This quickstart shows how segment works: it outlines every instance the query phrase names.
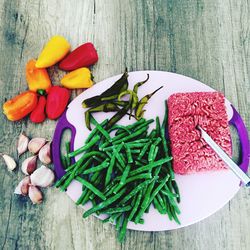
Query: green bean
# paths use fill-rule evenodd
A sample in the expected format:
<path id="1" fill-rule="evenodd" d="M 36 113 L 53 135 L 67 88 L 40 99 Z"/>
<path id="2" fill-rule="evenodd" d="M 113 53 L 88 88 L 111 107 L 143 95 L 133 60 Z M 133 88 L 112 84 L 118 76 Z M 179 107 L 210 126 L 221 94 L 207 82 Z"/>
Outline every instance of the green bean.
<path id="1" fill-rule="evenodd" d="M 167 181 L 169 177 L 170 176 L 166 176 L 154 190 L 150 196 L 149 200 L 148 198 L 149 196 L 147 195 L 149 195 L 148 191 L 143 202 L 141 206 L 141 208 L 137 215 L 135 219 L 135 221 L 137 224 L 139 220 L 149 204 L 153 201 L 154 198 L 162 188 Z"/>
<path id="2" fill-rule="evenodd" d="M 69 185 L 70 185 L 73 180 L 75 176 L 75 172 L 71 172 L 69 176 L 65 181 L 63 185 L 61 187 L 61 191 L 65 191 Z"/>
<path id="3" fill-rule="evenodd" d="M 171 157 L 167 157 L 169 158 L 165 158 L 154 162 L 152 162 L 147 165 L 134 170 L 130 172 L 130 176 L 132 176 L 145 171 L 153 169 L 153 168 L 163 164 L 166 162 L 170 161 L 173 158 Z"/>
<path id="4" fill-rule="evenodd" d="M 131 167 L 130 165 L 127 165 L 125 169 L 126 170 L 124 170 L 119 183 L 115 189 L 114 189 L 113 193 L 117 193 L 122 187 L 125 183 Z"/>
<path id="5" fill-rule="evenodd" d="M 126 188 L 123 189 L 118 193 L 113 196 L 105 201 L 104 201 L 100 203 L 94 207 L 93 207 L 84 213 L 83 216 L 85 218 L 94 213 L 108 206 L 113 203 L 117 200 L 126 192 Z"/>
<path id="6" fill-rule="evenodd" d="M 132 163 L 133 161 L 132 154 L 131 153 L 130 146 L 129 148 L 127 144 L 124 144 L 125 149 L 127 157 L 127 161 L 128 163 Z"/>
<path id="7" fill-rule="evenodd" d="M 149 147 L 151 143 L 151 141 L 147 143 L 143 148 L 141 152 L 138 157 L 139 160 L 144 156 Z"/>
<path id="8" fill-rule="evenodd" d="M 168 107 L 166 102 L 165 104 L 165 113 L 164 118 L 162 124 L 162 128 L 164 129 L 164 133 L 165 131 L 168 118 Z"/>
<path id="9" fill-rule="evenodd" d="M 93 158 L 89 158 L 85 163 L 78 168 L 76 170 L 75 175 L 81 174 L 84 170 L 85 169 L 89 166 L 90 166 L 92 161 L 93 161 Z"/>
<path id="10" fill-rule="evenodd" d="M 107 200 L 106 199 L 105 195 L 90 183 L 87 181 L 78 176 L 77 175 L 76 180 L 77 180 L 83 185 L 90 190 L 99 197 L 103 200 Z"/>
<path id="11" fill-rule="evenodd" d="M 122 222 L 124 217 L 122 213 L 118 218 L 117 216 L 115 228 L 117 231 L 120 229 L 121 225 Z"/>
<path id="12" fill-rule="evenodd" d="M 129 149 L 138 148 L 143 148 L 145 145 L 145 143 L 126 143 L 127 147 L 131 148 Z"/>
<path id="13" fill-rule="evenodd" d="M 156 196 L 156 198 L 159 202 L 162 209 L 163 213 L 166 213 L 166 207 L 162 197 L 161 196 L 159 192 Z"/>
<path id="14" fill-rule="evenodd" d="M 64 170 L 65 169 L 68 167 L 67 164 L 66 157 L 63 155 L 61 155 L 61 162 L 63 166 Z"/>
<path id="15" fill-rule="evenodd" d="M 148 156 L 148 162 L 151 162 L 153 159 L 153 157 L 155 149 L 156 146 L 153 144 L 152 144 L 149 151 Z"/>
<path id="16" fill-rule="evenodd" d="M 131 183 L 129 182 L 134 182 L 135 180 L 144 179 L 151 179 L 152 177 L 151 173 L 144 173 L 142 174 L 137 175 L 127 178 L 126 180 L 126 184 Z"/>
<path id="17" fill-rule="evenodd" d="M 115 148 L 114 147 L 113 152 L 116 158 L 123 168 L 125 168 L 125 163 L 120 154 L 119 153 L 119 152 L 123 146 L 122 143 L 117 149 Z"/>
<path id="18" fill-rule="evenodd" d="M 113 131 L 118 129 L 123 130 L 124 130 L 129 134 L 131 134 L 131 131 L 125 126 L 119 125 L 117 124 L 115 125 L 108 131 L 109 133 Z"/>
<path id="19" fill-rule="evenodd" d="M 101 170 L 108 167 L 109 165 L 109 161 L 108 163 L 106 159 L 104 162 L 97 166 L 93 167 L 90 168 L 84 171 L 83 170 L 83 174 L 87 174 L 100 171 Z"/>
<path id="20" fill-rule="evenodd" d="M 166 204 L 166 210 L 170 221 L 172 221 L 173 217 L 171 213 L 170 206 L 167 202 Z"/>
<path id="21" fill-rule="evenodd" d="M 111 158 L 111 160 L 109 164 L 109 167 L 108 167 L 105 179 L 105 185 L 106 187 L 109 183 L 110 182 L 113 169 L 115 162 L 115 158 L 114 154 Z"/>
<path id="22" fill-rule="evenodd" d="M 143 129 L 138 130 L 132 134 L 124 137 L 125 138 L 118 139 L 120 140 L 113 141 L 113 143 L 114 145 L 119 144 L 122 142 L 128 141 L 136 137 L 141 134 L 149 128 L 145 127 L 141 128 Z"/>
<path id="23" fill-rule="evenodd" d="M 170 207 L 170 211 L 175 221 L 180 225 L 181 224 L 177 216 L 173 207 L 171 205 Z"/>
<path id="24" fill-rule="evenodd" d="M 68 156 L 69 157 L 73 157 L 89 149 L 94 145 L 96 144 L 96 142 L 100 140 L 100 136 L 98 135 L 96 135 L 91 141 L 78 149 L 74 151 L 69 153 Z"/>
<path id="25" fill-rule="evenodd" d="M 118 238 L 120 242 L 123 242 L 124 238 L 125 238 L 126 230 L 128 222 L 128 219 L 125 215 L 125 218 L 124 218 L 122 226 L 120 231 L 119 234 Z"/>
<path id="26" fill-rule="evenodd" d="M 177 202 L 180 203 L 180 194 L 178 186 L 175 180 L 172 180 L 172 186 L 175 192 L 178 196 L 177 197 Z"/>
<path id="27" fill-rule="evenodd" d="M 134 218 L 133 217 L 138 209 L 140 203 L 142 198 L 142 189 L 136 197 L 136 200 L 132 210 L 129 215 L 128 218 L 129 222 L 130 221 Z"/>
<path id="28" fill-rule="evenodd" d="M 157 177 L 152 178 L 151 180 L 147 180 L 138 185 L 138 186 L 134 189 L 126 196 L 122 199 L 120 203 L 123 204 L 124 204 L 135 195 L 141 190 L 147 186 L 149 184 L 157 179 Z"/>
<path id="29" fill-rule="evenodd" d="M 123 207 L 109 208 L 105 210 L 100 211 L 104 214 L 111 214 L 120 213 L 124 212 L 129 211 L 133 208 L 132 207 L 133 206 L 129 205 Z"/>
<path id="30" fill-rule="evenodd" d="M 67 172 L 72 172 L 72 170 L 74 170 L 77 165 L 77 162 L 75 162 L 75 163 L 69 166 L 64 170 Z"/>
<path id="31" fill-rule="evenodd" d="M 90 141 L 91 141 L 94 136 L 100 131 L 95 127 L 89 135 L 85 141 L 85 145 L 86 144 Z M 101 125 L 99 126 L 103 126 L 103 127 L 107 124 L 108 120 L 107 118 L 106 120 L 105 120 L 99 124 Z"/>
<path id="32" fill-rule="evenodd" d="M 76 202 L 76 205 L 80 205 L 82 202 L 87 192 L 87 189 L 85 189 L 82 193 L 81 195 Z"/>
<path id="33" fill-rule="evenodd" d="M 164 212 L 160 204 L 156 198 L 156 196 L 153 200 L 153 203 L 155 207 L 159 212 L 160 214 L 164 214 Z"/>
<path id="34" fill-rule="evenodd" d="M 133 154 L 139 154 L 141 151 L 138 149 L 132 149 L 131 152 Z"/>
<path id="35" fill-rule="evenodd" d="M 153 155 L 153 159 L 152 160 L 154 161 L 156 159 L 158 151 L 159 151 L 159 147 L 157 146 L 156 145 Z"/>
<path id="36" fill-rule="evenodd" d="M 65 155 L 67 166 L 71 165 L 70 164 L 70 157 L 69 159 L 68 155 L 70 151 L 70 142 L 66 142 L 65 144 L 66 152 L 66 157 Z"/>
<path id="37" fill-rule="evenodd" d="M 55 186 L 57 189 L 60 185 L 61 186 L 62 183 L 69 177 L 70 173 L 71 172 L 67 172 L 56 182 Z"/>
<path id="38" fill-rule="evenodd" d="M 175 198 L 179 196 L 173 193 L 168 189 L 169 190 L 164 189 L 166 190 L 162 189 L 161 192 L 163 194 L 167 196 L 168 197 Z M 164 187 L 165 189 L 165 186 Z"/>
<path id="39" fill-rule="evenodd" d="M 121 215 L 119 214 L 115 214 L 111 215 L 111 216 L 107 218 L 102 221 L 104 223 L 108 222 L 112 223 Z"/>
<path id="40" fill-rule="evenodd" d="M 160 136 L 160 127 L 161 129 L 160 124 L 159 118 L 157 115 L 156 120 L 156 130 L 157 136 Z"/>
<path id="41" fill-rule="evenodd" d="M 142 129 L 142 128 L 147 127 L 148 129 L 148 125 L 154 122 L 154 119 L 149 119 L 151 120 L 148 120 L 136 127 L 136 129 L 134 129 L 134 133 L 135 132 Z"/>

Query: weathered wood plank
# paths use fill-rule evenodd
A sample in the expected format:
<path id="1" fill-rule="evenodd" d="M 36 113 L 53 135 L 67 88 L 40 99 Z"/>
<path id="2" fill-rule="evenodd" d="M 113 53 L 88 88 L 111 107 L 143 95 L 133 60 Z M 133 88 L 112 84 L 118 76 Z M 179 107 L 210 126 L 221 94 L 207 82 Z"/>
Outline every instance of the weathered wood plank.
<path id="1" fill-rule="evenodd" d="M 250 102 L 248 96 L 250 89 L 250 32 L 250 0 L 221 0 L 191 0 L 187 1 L 173 0 L 143 0 L 137 1 L 123 0 L 66 1 L 62 0 L 40 1 L 16 1 L 0 0 L 0 102 L 26 89 L 24 71 L 25 64 L 29 58 L 36 57 L 46 40 L 55 34 L 63 34 L 74 47 L 85 41 L 93 41 L 97 48 L 100 56 L 98 64 L 92 68 L 97 81 L 122 72 L 126 66 L 131 70 L 155 69 L 175 72 L 195 78 L 225 93 L 226 97 L 236 106 L 250 129 Z M 248 249 L 250 242 L 248 235 L 250 227 L 247 219 L 250 211 L 249 191 L 242 189 L 231 202 L 214 215 L 203 221 L 194 225 L 177 231 L 148 233 L 144 232 L 128 231 L 125 243 L 121 245 L 117 242 L 113 226 L 103 224 L 93 217 L 82 220 L 82 209 L 75 206 L 66 195 L 53 188 L 45 190 L 45 202 L 39 206 L 32 206 L 26 198 L 20 199 L 13 195 L 14 188 L 22 176 L 19 170 L 14 173 L 7 173 L 1 160 L 0 177 L 0 245 L 4 249 L 158 249 Z M 15 140 L 22 129 L 31 136 L 43 135 L 51 139 L 55 125 L 55 121 L 47 121 L 41 125 L 36 126 L 28 121 L 9 123 L 1 113 L 0 144 L 0 151 L 15 155 Z M 50 72 L 56 85 L 63 73 L 54 68 Z"/>

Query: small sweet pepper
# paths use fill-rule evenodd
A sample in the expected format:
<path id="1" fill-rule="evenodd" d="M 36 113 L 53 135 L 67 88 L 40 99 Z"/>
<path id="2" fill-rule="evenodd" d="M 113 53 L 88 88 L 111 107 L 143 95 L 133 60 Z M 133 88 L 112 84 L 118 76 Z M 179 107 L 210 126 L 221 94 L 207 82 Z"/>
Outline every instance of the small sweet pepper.
<path id="1" fill-rule="evenodd" d="M 98 61 L 98 55 L 96 50 L 93 44 L 89 42 L 88 43 L 82 44 L 82 45 L 78 47 L 69 54 L 60 62 L 59 67 L 60 68 L 64 70 L 69 70 L 69 71 L 77 69 L 83 67 L 88 67 L 94 64 Z"/>
<path id="2" fill-rule="evenodd" d="M 33 111 L 37 104 L 37 95 L 35 92 L 31 91 L 27 91 L 20 94 L 9 100 L 3 104 L 3 112 L 9 120 L 14 121 L 20 120 L 21 119 L 28 115 L 29 113 Z"/>
<path id="3" fill-rule="evenodd" d="M 44 121 L 46 117 L 45 112 L 46 101 L 46 97 L 44 96 L 40 96 L 36 107 L 35 108 L 31 113 L 30 116 L 30 120 L 35 123 L 40 123 Z"/>
<path id="4" fill-rule="evenodd" d="M 64 58 L 69 51 L 70 49 L 70 45 L 66 39 L 64 37 L 60 36 L 53 36 L 48 42 L 43 49 L 38 58 L 35 66 L 38 68 L 44 68 L 52 66 Z"/>
<path id="5" fill-rule="evenodd" d="M 93 85 L 92 76 L 90 70 L 87 68 L 83 67 L 70 72 L 64 76 L 61 80 L 61 84 L 65 87 L 71 89 L 84 88 L 88 88 L 92 86 Z"/>
<path id="6" fill-rule="evenodd" d="M 51 87 L 48 93 L 47 98 L 46 109 L 46 113 L 48 118 L 53 120 L 58 118 L 64 111 L 68 103 L 70 96 L 70 91 L 67 89 L 62 87 L 56 86 L 52 86 L 54 87 Z"/>
<path id="7" fill-rule="evenodd" d="M 42 90 L 46 90 L 44 91 L 48 92 L 48 90 L 51 86 L 51 81 L 48 74 L 46 69 L 44 68 L 38 68 L 34 65 L 36 65 L 36 60 L 32 59 L 26 64 L 26 79 L 30 90 L 35 91 L 35 92 L 41 89 Z"/>

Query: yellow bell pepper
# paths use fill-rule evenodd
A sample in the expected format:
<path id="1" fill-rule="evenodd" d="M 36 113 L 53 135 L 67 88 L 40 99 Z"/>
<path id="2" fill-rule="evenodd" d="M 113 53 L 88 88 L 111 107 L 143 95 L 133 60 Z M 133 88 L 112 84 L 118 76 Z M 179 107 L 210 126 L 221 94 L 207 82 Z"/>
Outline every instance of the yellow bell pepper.
<path id="1" fill-rule="evenodd" d="M 26 64 L 26 79 L 30 90 L 35 92 L 40 89 L 42 90 L 46 90 L 47 93 L 48 91 L 51 86 L 51 81 L 48 74 L 46 69 L 44 68 L 36 68 L 35 63 L 36 65 L 36 60 L 32 59 Z"/>
<path id="2" fill-rule="evenodd" d="M 83 67 L 70 72 L 64 76 L 61 80 L 61 84 L 65 87 L 71 89 L 84 88 L 88 88 L 92 86 L 93 85 L 92 76 L 90 70 L 87 68 Z"/>
<path id="3" fill-rule="evenodd" d="M 44 68 L 52 66 L 58 62 L 66 56 L 70 49 L 70 45 L 66 39 L 64 37 L 60 36 L 53 36 L 47 43 L 40 54 L 38 58 L 35 66 L 38 68 Z"/>

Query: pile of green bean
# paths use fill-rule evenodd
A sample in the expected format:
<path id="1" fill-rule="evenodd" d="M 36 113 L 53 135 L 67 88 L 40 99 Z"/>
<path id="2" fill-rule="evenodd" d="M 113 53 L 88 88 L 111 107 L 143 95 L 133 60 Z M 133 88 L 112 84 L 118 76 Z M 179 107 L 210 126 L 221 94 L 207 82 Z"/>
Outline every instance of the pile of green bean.
<path id="1" fill-rule="evenodd" d="M 91 200 L 93 207 L 83 214 L 84 218 L 94 213 L 99 214 L 106 214 L 108 217 L 102 222 L 110 222 L 116 224 L 116 228 L 119 232 L 118 237 L 119 241 L 123 241 L 125 236 L 127 225 L 129 221 L 136 223 L 144 223 L 143 214 L 148 211 L 151 204 L 162 214 L 167 214 L 170 220 L 174 219 L 178 223 L 180 223 L 177 216 L 180 212 L 177 203 L 180 202 L 180 195 L 171 165 L 172 158 L 169 152 L 168 142 L 165 137 L 166 117 L 161 125 L 158 116 L 156 119 L 156 126 L 150 133 L 148 132 L 149 124 L 153 123 L 154 119 L 148 120 L 142 119 L 128 126 L 114 125 L 111 129 L 107 130 L 104 128 L 108 121 L 106 120 L 99 124 L 92 116 L 90 121 L 95 127 L 90 134 L 82 147 L 72 152 L 68 151 L 64 158 L 66 174 L 61 179 L 57 181 L 56 186 L 65 191 L 74 178 L 82 184 L 82 193 L 76 204 L 83 205 Z M 78 154 L 82 154 L 78 161 L 73 164 L 69 161 Z"/>

